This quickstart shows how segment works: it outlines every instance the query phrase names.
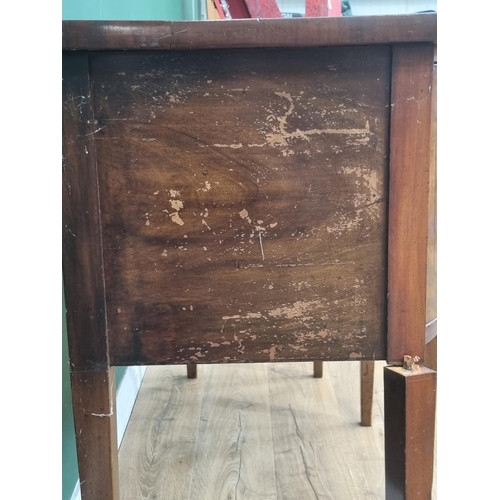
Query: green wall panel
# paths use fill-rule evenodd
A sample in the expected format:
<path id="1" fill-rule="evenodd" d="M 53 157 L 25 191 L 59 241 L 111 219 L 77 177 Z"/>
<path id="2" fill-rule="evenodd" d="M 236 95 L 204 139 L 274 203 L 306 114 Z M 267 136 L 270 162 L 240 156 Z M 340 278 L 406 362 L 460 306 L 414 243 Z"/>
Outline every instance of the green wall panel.
<path id="1" fill-rule="evenodd" d="M 199 19 L 200 4 L 200 0 L 105 0 L 64 0 L 62 6 L 63 19 L 68 20 L 192 20 Z"/>

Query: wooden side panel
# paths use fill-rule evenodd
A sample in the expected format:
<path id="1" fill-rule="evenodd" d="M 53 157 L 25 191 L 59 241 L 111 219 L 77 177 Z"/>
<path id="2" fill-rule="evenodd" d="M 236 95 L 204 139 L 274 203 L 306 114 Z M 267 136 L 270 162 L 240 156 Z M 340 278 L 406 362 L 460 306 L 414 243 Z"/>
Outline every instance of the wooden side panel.
<path id="1" fill-rule="evenodd" d="M 112 364 L 352 359 L 378 359 L 385 358 L 388 142 L 390 47 L 355 48 L 148 53 L 95 53 L 91 63 L 98 132 L 95 137 L 99 166 L 109 328 Z"/>
<path id="2" fill-rule="evenodd" d="M 388 327 L 388 362 L 401 363 L 404 355 L 424 357 L 425 338 L 428 213 L 432 81 L 434 49 L 432 45 L 421 44 L 393 47 L 393 58 L 390 172 L 389 219 Z"/>
<path id="3" fill-rule="evenodd" d="M 80 372 L 71 372 L 71 378 L 78 461 L 82 500 L 119 500 L 117 431 L 116 412 L 116 385 L 114 367 L 106 371 Z"/>
<path id="4" fill-rule="evenodd" d="M 424 367 L 418 372 L 407 371 L 400 367 L 384 367 L 385 429 L 386 491 L 386 500 L 404 500 L 431 499 L 434 459 L 436 389 L 436 372 Z"/>
<path id="5" fill-rule="evenodd" d="M 86 53 L 63 53 L 62 135 L 63 145 L 62 195 L 63 221 L 63 268 L 64 272 L 70 359 L 71 369 L 82 370 L 102 369 L 108 365 L 107 350 L 104 281 L 103 277 L 98 190 L 95 153 L 93 139 L 97 127 L 94 122 L 88 70 L 88 57 Z"/>
<path id="6" fill-rule="evenodd" d="M 279 19 L 259 19 L 194 22 L 136 21 L 64 21 L 62 47 L 66 50 L 100 50 L 104 49 L 165 50 L 211 48 L 295 47 L 319 47 L 345 45 L 362 45 L 413 42 L 436 42 L 437 14 L 365 16 L 323 18 Z"/>

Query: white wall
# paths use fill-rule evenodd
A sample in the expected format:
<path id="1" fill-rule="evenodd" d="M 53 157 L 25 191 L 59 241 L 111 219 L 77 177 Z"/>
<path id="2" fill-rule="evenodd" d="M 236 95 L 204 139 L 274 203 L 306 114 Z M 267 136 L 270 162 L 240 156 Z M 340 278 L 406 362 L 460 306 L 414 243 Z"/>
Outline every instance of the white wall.
<path id="1" fill-rule="evenodd" d="M 407 14 L 427 10 L 433 10 L 437 11 L 437 0 L 350 0 L 351 8 L 353 15 L 377 15 L 400 14 Z M 289 12 L 305 14 L 305 8 L 306 0 L 276 0 L 278 6 L 282 12 Z"/>
<path id="2" fill-rule="evenodd" d="M 428 10 L 432 10 L 437 11 L 437 0 L 350 0 L 352 14 L 356 16 L 361 15 L 379 15 L 402 14 L 408 14 Z"/>

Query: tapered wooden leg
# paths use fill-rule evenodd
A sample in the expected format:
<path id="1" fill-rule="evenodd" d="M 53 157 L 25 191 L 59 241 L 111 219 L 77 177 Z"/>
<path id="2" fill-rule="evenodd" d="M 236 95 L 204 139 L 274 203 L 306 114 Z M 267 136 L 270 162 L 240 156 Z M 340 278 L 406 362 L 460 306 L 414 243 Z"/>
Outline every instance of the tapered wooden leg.
<path id="1" fill-rule="evenodd" d="M 118 461 L 116 407 L 116 389 L 114 367 L 108 370 L 89 372 L 71 372 L 71 379 L 78 462 L 82 500 L 119 500 L 118 475 Z"/>
<path id="2" fill-rule="evenodd" d="M 361 392 L 361 426 L 372 426 L 372 406 L 373 398 L 374 376 L 375 361 L 360 361 L 360 368 Z"/>
<path id="3" fill-rule="evenodd" d="M 187 377 L 191 379 L 193 379 L 197 378 L 197 365 L 195 364 L 187 364 Z"/>
<path id="4" fill-rule="evenodd" d="M 322 378 L 323 376 L 323 361 L 314 361 L 314 378 Z"/>
<path id="5" fill-rule="evenodd" d="M 436 391 L 436 372 L 425 367 L 417 371 L 407 371 L 400 367 L 384 367 L 385 458 L 386 480 L 386 500 L 431 500 L 433 473 Z"/>

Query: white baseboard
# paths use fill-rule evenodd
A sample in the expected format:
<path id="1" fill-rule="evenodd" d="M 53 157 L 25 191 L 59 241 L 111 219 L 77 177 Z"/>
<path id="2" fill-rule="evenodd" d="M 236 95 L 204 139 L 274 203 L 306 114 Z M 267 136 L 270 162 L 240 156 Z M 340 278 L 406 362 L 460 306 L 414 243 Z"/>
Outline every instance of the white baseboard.
<path id="1" fill-rule="evenodd" d="M 146 368 L 143 366 L 136 366 L 134 367 L 128 367 L 117 391 L 117 433 L 118 447 L 120 446 L 138 394 Z M 81 482 L 77 481 L 70 500 L 81 500 L 80 483 Z"/>

